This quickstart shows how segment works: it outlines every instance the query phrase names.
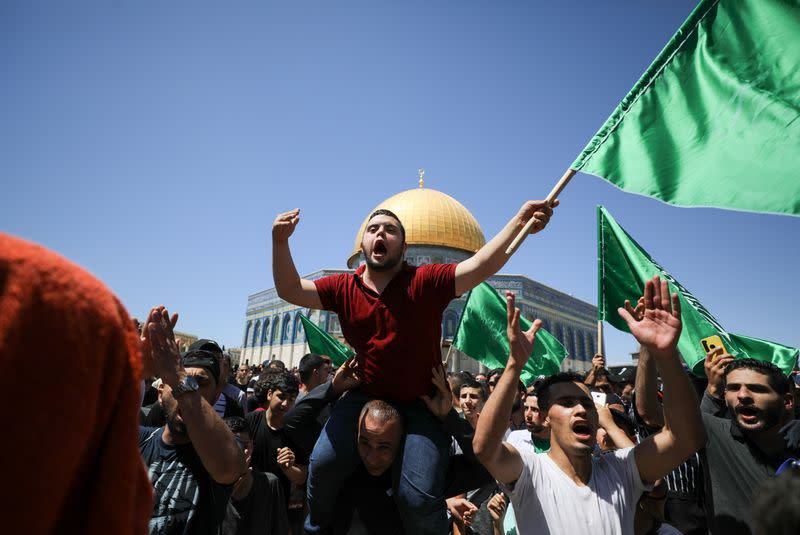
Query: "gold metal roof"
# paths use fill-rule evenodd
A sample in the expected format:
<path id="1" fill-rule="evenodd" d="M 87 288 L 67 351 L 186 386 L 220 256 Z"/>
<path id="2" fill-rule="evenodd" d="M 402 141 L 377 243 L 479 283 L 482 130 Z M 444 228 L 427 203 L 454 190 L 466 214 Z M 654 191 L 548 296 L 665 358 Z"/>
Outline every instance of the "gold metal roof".
<path id="1" fill-rule="evenodd" d="M 473 253 L 485 244 L 485 237 L 478 223 L 471 213 L 458 201 L 446 194 L 439 191 L 423 187 L 422 177 L 420 180 L 420 187 L 401 192 L 387 199 L 370 211 L 357 233 L 351 259 L 360 253 L 361 241 L 370 214 L 379 209 L 387 209 L 395 213 L 400 219 L 406 229 L 406 241 L 408 245 L 428 245 L 449 247 Z"/>

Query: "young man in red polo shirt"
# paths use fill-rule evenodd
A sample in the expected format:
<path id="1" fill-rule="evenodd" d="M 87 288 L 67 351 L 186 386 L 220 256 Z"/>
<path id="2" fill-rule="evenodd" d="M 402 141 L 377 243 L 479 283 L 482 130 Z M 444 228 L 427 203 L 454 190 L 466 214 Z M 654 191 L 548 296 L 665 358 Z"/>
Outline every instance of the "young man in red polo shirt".
<path id="1" fill-rule="evenodd" d="M 330 310 L 338 314 L 344 337 L 355 350 L 362 383 L 360 389 L 350 392 L 337 403 L 312 453 L 308 481 L 309 514 L 305 526 L 307 533 L 328 533 L 332 523 L 336 495 L 359 462 L 356 444 L 357 418 L 362 406 L 370 399 L 381 398 L 396 404 L 405 417 L 406 437 L 398 472 L 396 500 L 408 534 L 443 533 L 447 531 L 444 481 L 449 451 L 449 440 L 438 421 L 418 398 L 431 391 L 431 369 L 441 365 L 440 339 L 442 314 L 451 300 L 471 289 L 498 271 L 508 259 L 505 251 L 517 232 L 533 217 L 532 234 L 546 226 L 558 201 L 548 206 L 547 201 L 528 201 L 497 235 L 470 258 L 457 264 L 431 264 L 415 268 L 402 261 L 406 248 L 405 229 L 396 215 L 387 210 L 378 210 L 370 215 L 362 240 L 362 249 L 366 262 L 352 274 L 334 275 L 313 281 L 301 279 L 293 262 L 288 241 L 299 221 L 299 209 L 280 214 L 273 224 L 273 275 L 278 296 L 300 307 Z"/>

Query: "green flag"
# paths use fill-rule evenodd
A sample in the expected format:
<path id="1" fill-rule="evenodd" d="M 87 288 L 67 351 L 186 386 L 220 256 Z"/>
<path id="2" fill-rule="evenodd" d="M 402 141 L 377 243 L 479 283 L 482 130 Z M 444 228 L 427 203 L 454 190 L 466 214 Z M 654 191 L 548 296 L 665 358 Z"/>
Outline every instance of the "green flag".
<path id="1" fill-rule="evenodd" d="M 626 298 L 634 305 L 643 292 L 645 282 L 656 275 L 668 281 L 671 292 L 678 293 L 681 305 L 683 327 L 678 349 L 687 365 L 699 376 L 704 376 L 703 366 L 706 352 L 701 341 L 711 336 L 718 336 L 729 353 L 738 358 L 751 358 L 772 362 L 788 374 L 796 362 L 798 349 L 727 332 L 702 304 L 685 288 L 639 246 L 602 206 L 598 206 L 598 318 L 607 321 L 618 329 L 629 332 L 626 322 L 619 316 L 617 309 L 624 306 Z"/>
<path id="2" fill-rule="evenodd" d="M 507 323 L 506 302 L 491 285 L 483 282 L 471 290 L 452 343 L 453 347 L 490 368 L 505 367 L 508 359 L 509 349 L 507 334 Z M 521 375 L 522 382 L 527 386 L 539 375 L 550 375 L 558 372 L 567 352 L 560 342 L 541 327 L 536 334 L 532 355 L 526 364 Z M 531 322 L 521 316 L 520 323 L 522 330 L 530 329 Z"/>
<path id="3" fill-rule="evenodd" d="M 604 178 L 624 190 L 653 197 L 679 206 L 704 206 L 751 211 L 800 215 L 800 168 L 797 164 L 800 136 L 800 4 L 796 1 L 760 0 L 702 0 L 681 27 L 573 163 L 570 168 Z"/>
<path id="4" fill-rule="evenodd" d="M 300 318 L 306 334 L 306 338 L 311 352 L 322 355 L 327 355 L 335 366 L 340 366 L 349 358 L 355 354 L 353 350 L 333 337 L 313 323 L 313 322 L 300 313 Z"/>

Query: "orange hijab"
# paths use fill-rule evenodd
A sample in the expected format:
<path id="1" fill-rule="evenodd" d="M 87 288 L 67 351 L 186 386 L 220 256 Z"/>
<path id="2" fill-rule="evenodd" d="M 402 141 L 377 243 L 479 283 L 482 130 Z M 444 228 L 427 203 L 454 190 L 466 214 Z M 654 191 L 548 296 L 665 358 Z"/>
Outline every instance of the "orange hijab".
<path id="1" fill-rule="evenodd" d="M 138 336 L 124 307 L 108 288 L 84 270 L 45 248 L 0 233 L 0 395 L 4 400 L 4 430 L 0 445 L 1 480 L 0 503 L 6 513 L 2 521 L 2 533 L 145 534 L 152 509 L 152 490 L 138 448 L 138 417 L 141 364 Z"/>

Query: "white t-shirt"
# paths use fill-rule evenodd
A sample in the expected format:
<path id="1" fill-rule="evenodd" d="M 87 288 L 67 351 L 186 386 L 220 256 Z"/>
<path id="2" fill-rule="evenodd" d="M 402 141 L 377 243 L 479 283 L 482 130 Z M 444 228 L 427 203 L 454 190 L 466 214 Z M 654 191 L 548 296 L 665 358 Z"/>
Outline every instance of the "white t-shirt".
<path id="1" fill-rule="evenodd" d="M 514 446 L 517 450 L 526 449 L 534 450 L 531 432 L 526 430 L 519 430 L 508 433 L 504 440 Z"/>
<path id="2" fill-rule="evenodd" d="M 642 493 L 650 488 L 641 481 L 632 448 L 626 448 L 592 458 L 592 475 L 587 486 L 579 487 L 555 464 L 547 454 L 536 454 L 527 449 L 519 449 L 523 464 L 523 471 L 510 493 L 519 534 L 610 534 L 633 535 L 634 516 L 637 503 Z"/>

